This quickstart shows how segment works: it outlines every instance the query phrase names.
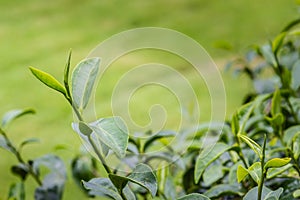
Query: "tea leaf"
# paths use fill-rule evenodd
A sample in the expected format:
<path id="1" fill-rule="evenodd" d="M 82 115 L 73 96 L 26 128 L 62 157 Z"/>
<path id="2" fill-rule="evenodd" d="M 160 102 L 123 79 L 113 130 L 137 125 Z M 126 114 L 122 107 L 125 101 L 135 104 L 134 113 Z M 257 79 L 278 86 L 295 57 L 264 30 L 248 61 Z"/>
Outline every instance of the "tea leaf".
<path id="1" fill-rule="evenodd" d="M 201 194 L 195 193 L 191 193 L 193 194 L 189 194 L 179 198 L 176 200 L 209 200 L 211 199 L 206 196 Z"/>
<path id="2" fill-rule="evenodd" d="M 29 68 L 34 76 L 38 79 L 43 83 L 49 87 L 63 94 L 64 95 L 66 95 L 66 93 L 65 89 L 62 84 L 58 81 L 51 75 L 47 73 L 33 67 L 29 67 Z"/>
<path id="3" fill-rule="evenodd" d="M 5 127 L 14 120 L 24 115 L 29 114 L 33 114 L 36 112 L 32 109 L 15 109 L 17 110 L 12 110 L 8 112 L 4 115 L 2 119 L 1 126 L 3 128 Z"/>
<path id="4" fill-rule="evenodd" d="M 276 116 L 276 115 L 281 113 L 281 99 L 280 90 L 277 88 L 273 95 L 272 101 L 271 114 L 273 117 Z"/>
<path id="5" fill-rule="evenodd" d="M 199 155 L 196 161 L 194 176 L 195 180 L 195 183 L 198 183 L 203 173 L 207 167 L 208 166 L 214 161 L 218 158 L 225 152 L 231 148 L 230 146 L 223 143 L 218 143 L 213 146 L 208 147 L 203 150 Z"/>
<path id="6" fill-rule="evenodd" d="M 255 141 L 248 137 L 244 135 L 239 135 L 239 136 L 254 152 L 259 156 L 257 157 L 261 157 L 262 153 L 262 149 L 261 148 Z"/>
<path id="7" fill-rule="evenodd" d="M 276 37 L 272 43 L 272 51 L 274 52 L 275 56 L 281 47 L 285 38 L 286 34 L 286 32 L 283 32 L 281 33 Z"/>
<path id="8" fill-rule="evenodd" d="M 286 165 L 290 162 L 291 158 L 287 158 L 289 157 L 285 158 L 274 158 L 266 162 L 265 166 L 264 167 L 265 169 L 272 168 L 278 168 L 282 167 Z"/>
<path id="9" fill-rule="evenodd" d="M 148 190 L 153 197 L 156 195 L 157 191 L 157 181 L 156 177 L 153 172 L 151 168 L 147 165 L 140 163 L 142 164 L 138 164 L 131 174 L 127 177 L 130 181 L 139 185 L 143 187 Z"/>
<path id="10" fill-rule="evenodd" d="M 110 197 L 116 200 L 122 200 L 122 197 L 119 195 L 117 190 L 110 180 L 107 178 L 94 178 L 87 182 L 86 181 L 82 181 L 85 188 L 89 190 L 89 194 L 92 195 L 103 197 L 103 196 L 108 197 Z"/>
<path id="11" fill-rule="evenodd" d="M 129 136 L 127 128 L 123 120 L 119 117 L 112 117 L 108 118 L 103 118 L 89 125 L 89 129 L 90 127 L 96 134 L 101 142 L 102 142 L 111 149 L 117 154 L 117 156 L 121 158 L 125 156 L 128 143 Z"/>
<path id="12" fill-rule="evenodd" d="M 237 176 L 238 182 L 240 182 L 249 174 L 247 169 L 246 169 L 241 165 L 239 165 L 237 169 Z"/>
<path id="13" fill-rule="evenodd" d="M 212 198 L 214 199 L 222 195 L 223 194 L 233 194 L 241 196 L 242 194 L 239 190 L 237 185 L 221 184 L 217 185 L 212 187 L 207 191 L 203 194 L 210 198 Z"/>
<path id="14" fill-rule="evenodd" d="M 86 107 L 90 98 L 92 90 L 94 86 L 96 78 L 98 74 L 100 59 L 101 58 L 91 58 L 82 61 L 76 66 L 72 74 L 72 96 L 75 107 L 81 111 L 82 110 Z"/>

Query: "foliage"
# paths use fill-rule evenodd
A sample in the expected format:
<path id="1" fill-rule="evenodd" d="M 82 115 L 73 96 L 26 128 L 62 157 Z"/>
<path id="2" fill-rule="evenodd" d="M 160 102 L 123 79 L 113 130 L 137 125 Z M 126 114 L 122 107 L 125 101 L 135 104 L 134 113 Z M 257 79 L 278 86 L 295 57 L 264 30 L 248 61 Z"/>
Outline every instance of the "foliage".
<path id="1" fill-rule="evenodd" d="M 296 20 L 287 25 L 280 34 L 267 44 L 260 46 L 254 46 L 252 50 L 247 53 L 245 58 L 239 58 L 230 64 L 238 67 L 236 73 L 246 73 L 253 82 L 254 91 L 247 96 L 244 103 L 233 115 L 230 121 L 222 123 L 212 123 L 208 125 L 198 125 L 190 130 L 178 133 L 167 130 L 158 132 L 144 140 L 132 137 L 123 120 L 118 116 L 102 118 L 92 122 L 84 120 L 84 113 L 90 100 L 99 69 L 100 58 L 91 58 L 81 61 L 74 69 L 70 77 L 70 69 L 71 51 L 65 68 L 63 84 L 56 80 L 53 76 L 36 68 L 30 67 L 32 74 L 48 87 L 62 94 L 73 110 L 77 118 L 72 127 L 96 156 L 105 170 L 106 175 L 99 176 L 95 159 L 85 155 L 81 155 L 73 159 L 72 166 L 72 173 L 75 180 L 84 192 L 91 196 L 103 196 L 113 199 L 188 199 L 240 199 L 277 200 L 299 198 L 300 194 L 300 134 L 299 115 L 300 103 L 299 99 L 300 91 L 299 33 L 296 27 L 300 20 Z M 19 163 L 11 168 L 13 174 L 20 178 L 20 182 L 12 184 L 9 192 L 8 199 L 25 200 L 25 182 L 28 176 L 32 177 L 38 185 L 34 195 L 34 199 L 62 199 L 66 173 L 63 162 L 55 155 L 46 155 L 36 159 L 25 161 L 22 156 L 22 148 L 29 143 L 36 142 L 36 138 L 23 141 L 17 148 L 11 141 L 6 132 L 7 127 L 13 120 L 26 114 L 35 113 L 30 109 L 26 110 L 14 110 L 4 115 L 0 129 L 0 147 L 10 151 L 17 159 Z M 188 149 L 176 150 L 171 146 L 155 153 L 147 154 L 154 146 L 164 146 L 168 138 L 173 138 L 177 134 L 191 134 L 197 137 L 187 137 L 187 143 L 191 143 Z M 118 168 L 112 169 L 107 162 L 107 156 L 113 154 L 131 171 L 127 173 Z M 48 168 L 48 173 L 43 176 L 40 172 L 43 167 Z M 207 143 L 207 137 L 214 139 Z M 144 134 L 150 135 L 151 131 Z"/>

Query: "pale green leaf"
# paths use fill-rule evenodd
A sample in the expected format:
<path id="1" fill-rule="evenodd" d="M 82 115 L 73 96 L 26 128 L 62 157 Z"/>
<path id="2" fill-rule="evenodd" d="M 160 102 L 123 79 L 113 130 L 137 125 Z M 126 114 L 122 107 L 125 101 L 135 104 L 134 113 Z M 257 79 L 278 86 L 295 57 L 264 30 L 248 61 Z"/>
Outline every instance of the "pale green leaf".
<path id="1" fill-rule="evenodd" d="M 281 113 L 281 99 L 280 90 L 277 88 L 274 93 L 272 99 L 271 114 L 274 118 L 277 114 Z"/>
<path id="2" fill-rule="evenodd" d="M 176 200 L 209 200 L 211 199 L 206 196 L 201 194 L 195 193 L 191 193 L 193 194 L 189 194 L 179 198 Z"/>
<path id="3" fill-rule="evenodd" d="M 15 109 L 17 110 L 12 110 L 8 112 L 4 115 L 2 119 L 1 126 L 3 128 L 5 127 L 14 120 L 24 115 L 29 114 L 33 114 L 36 112 L 32 109 Z"/>
<path id="4" fill-rule="evenodd" d="M 256 153 L 258 157 L 261 157 L 262 153 L 262 148 L 253 140 L 245 135 L 239 135 L 239 139 L 240 137 L 252 150 Z"/>
<path id="5" fill-rule="evenodd" d="M 203 174 L 203 180 L 204 184 L 208 186 L 215 182 L 223 177 L 224 174 L 222 170 L 222 166 L 221 165 L 213 164 L 207 169 L 206 169 L 204 173 Z"/>
<path id="6" fill-rule="evenodd" d="M 143 187 L 148 190 L 153 197 L 156 195 L 157 191 L 157 181 L 156 177 L 151 168 L 147 165 L 140 163 L 142 164 L 138 164 L 131 174 L 128 177 L 128 179 L 132 182 L 137 184 Z"/>
<path id="7" fill-rule="evenodd" d="M 103 197 L 110 197 L 116 200 L 122 200 L 122 198 L 115 187 L 108 178 L 94 178 L 87 182 L 83 181 L 82 181 L 85 188 L 89 190 L 89 194 L 92 195 Z"/>
<path id="8" fill-rule="evenodd" d="M 299 133 L 300 131 L 300 125 L 294 125 L 296 126 L 292 126 L 285 130 L 283 136 L 284 134 L 283 139 L 286 144 L 286 146 L 290 146 L 292 145 L 292 141 L 295 135 Z"/>
<path id="9" fill-rule="evenodd" d="M 127 128 L 123 120 L 119 117 L 113 117 L 109 118 L 104 118 L 97 121 L 89 125 L 89 126 L 96 134 L 101 142 L 102 142 L 115 152 L 118 157 L 124 157 L 126 153 L 126 148 L 127 150 L 129 136 Z"/>
<path id="10" fill-rule="evenodd" d="M 218 185 L 212 187 L 204 193 L 204 195 L 210 198 L 216 198 L 222 195 L 223 194 L 233 194 L 241 196 L 242 194 L 239 190 L 239 186 L 237 185 L 222 184 L 218 184 Z"/>
<path id="11" fill-rule="evenodd" d="M 248 172 L 253 180 L 258 184 L 260 183 L 260 179 L 262 174 L 261 169 L 261 164 L 260 162 L 256 162 L 254 163 L 248 168 Z"/>
<path id="12" fill-rule="evenodd" d="M 274 158 L 266 162 L 265 166 L 264 167 L 265 169 L 272 168 L 278 168 L 282 167 L 286 165 L 290 162 L 291 158 L 285 157 L 287 158 Z"/>
<path id="13" fill-rule="evenodd" d="M 300 196 L 300 189 L 298 189 L 293 192 L 293 197 L 295 198 L 299 198 Z"/>
<path id="14" fill-rule="evenodd" d="M 292 167 L 293 167 L 293 164 L 289 164 L 291 163 L 288 164 L 282 167 L 278 168 L 270 168 L 267 172 L 267 179 L 270 179 L 276 177 L 278 175 L 280 175 L 285 172 Z"/>
<path id="15" fill-rule="evenodd" d="M 194 174 L 195 182 L 198 183 L 203 173 L 207 167 L 208 166 L 214 161 L 221 156 L 224 152 L 228 151 L 231 147 L 229 145 L 222 143 L 216 143 L 215 145 L 205 148 L 199 155 L 196 161 L 195 170 Z"/>
<path id="16" fill-rule="evenodd" d="M 100 61 L 100 58 L 90 58 L 80 62 L 75 68 L 72 74 L 72 94 L 73 102 L 76 108 L 80 110 L 82 110 L 86 107 L 88 103 L 98 74 Z"/>
<path id="17" fill-rule="evenodd" d="M 43 83 L 49 87 L 63 94 L 64 95 L 66 95 L 66 92 L 64 86 L 51 75 L 47 73 L 33 67 L 29 67 L 33 75 Z"/>

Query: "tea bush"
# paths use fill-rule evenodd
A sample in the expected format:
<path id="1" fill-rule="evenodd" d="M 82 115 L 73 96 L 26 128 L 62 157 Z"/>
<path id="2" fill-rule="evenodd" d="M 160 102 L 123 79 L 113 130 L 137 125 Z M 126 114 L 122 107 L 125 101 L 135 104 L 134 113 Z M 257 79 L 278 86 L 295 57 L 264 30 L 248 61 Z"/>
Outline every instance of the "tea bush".
<path id="1" fill-rule="evenodd" d="M 217 199 L 272 200 L 295 199 L 300 198 L 300 126 L 299 121 L 300 97 L 300 69 L 299 52 L 300 48 L 299 31 L 296 26 L 300 20 L 296 20 L 287 25 L 278 36 L 262 46 L 254 46 L 243 58 L 239 58 L 229 63 L 228 68 L 233 66 L 236 73 L 246 73 L 252 81 L 254 90 L 245 99 L 244 103 L 233 115 L 231 120 L 221 123 L 212 123 L 196 125 L 187 131 L 178 133 L 167 130 L 156 133 L 144 140 L 131 136 L 123 120 L 119 117 L 102 118 L 92 122 L 84 120 L 84 114 L 92 93 L 98 72 L 100 58 L 91 58 L 81 61 L 74 69 L 70 76 L 70 68 L 71 52 L 66 65 L 63 85 L 49 74 L 32 67 L 30 69 L 34 76 L 46 85 L 62 94 L 76 115 L 77 120 L 72 124 L 72 128 L 82 139 L 88 148 L 98 159 L 104 168 L 106 175 L 99 177 L 95 159 L 85 155 L 75 158 L 72 163 L 73 176 L 79 185 L 90 197 L 97 196 L 120 200 L 127 199 Z M 13 145 L 4 130 L 6 124 L 15 118 L 27 113 L 32 113 L 31 110 L 18 110 L 9 113 L 4 117 L 0 131 L 1 135 L 0 146 L 10 151 L 17 157 L 19 164 L 12 167 L 12 172 L 21 178 L 21 182 L 12 186 L 9 195 L 10 199 L 24 199 L 24 183 L 28 175 L 32 176 L 39 185 L 35 192 L 35 199 L 61 199 L 65 177 L 64 167 L 59 158 L 55 156 L 47 156 L 25 162 L 21 156 L 22 146 L 35 140 L 26 140 L 18 148 Z M 155 146 L 163 146 L 168 138 L 173 138 L 177 134 L 190 134 L 196 137 L 188 137 L 186 144 L 190 144 L 187 150 L 174 150 L 171 145 L 161 151 L 150 154 L 146 153 Z M 114 154 L 131 172 L 124 172 L 118 165 L 113 169 L 107 161 L 108 154 Z M 52 172 L 42 180 L 38 171 L 39 165 L 46 165 Z M 160 167 L 154 167 L 158 162 Z"/>

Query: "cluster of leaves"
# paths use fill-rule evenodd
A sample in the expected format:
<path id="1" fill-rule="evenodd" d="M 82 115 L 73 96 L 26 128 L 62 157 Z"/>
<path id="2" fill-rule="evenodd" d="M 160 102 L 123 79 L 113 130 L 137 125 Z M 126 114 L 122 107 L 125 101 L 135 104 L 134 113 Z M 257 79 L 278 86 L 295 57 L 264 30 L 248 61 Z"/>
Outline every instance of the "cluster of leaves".
<path id="1" fill-rule="evenodd" d="M 12 153 L 16 158 L 18 162 L 17 164 L 11 167 L 11 172 L 20 178 L 20 181 L 11 185 L 9 190 L 8 199 L 11 200 L 25 200 L 25 182 L 28 176 L 30 176 L 34 179 L 38 186 L 35 190 L 34 196 L 36 200 L 45 200 L 49 199 L 58 200 L 62 198 L 64 186 L 66 179 L 66 172 L 64 164 L 60 158 L 54 155 L 45 155 L 39 158 L 27 161 L 23 159 L 22 152 L 23 147 L 38 140 L 34 138 L 28 139 L 20 143 L 21 144 L 16 147 L 10 139 L 6 129 L 11 122 L 17 118 L 27 114 L 32 114 L 35 112 L 31 109 L 26 109 L 22 110 L 18 109 L 7 112 L 3 117 L 0 129 L 0 147 Z M 48 170 L 47 174 L 40 173 L 42 168 L 47 168 Z"/>
<path id="2" fill-rule="evenodd" d="M 255 91 L 248 95 L 243 104 L 233 115 L 229 122 L 202 124 L 180 132 L 164 131 L 153 133 L 147 139 L 143 140 L 131 136 L 123 120 L 117 116 L 99 119 L 93 122 L 89 122 L 84 119 L 84 113 L 88 104 L 98 75 L 100 58 L 91 58 L 81 61 L 74 69 L 69 81 L 71 52 L 66 65 L 63 84 L 47 73 L 31 67 L 31 72 L 42 82 L 49 87 L 61 93 L 70 105 L 78 120 L 72 124 L 72 128 L 82 139 L 88 148 L 96 155 L 106 172 L 104 177 L 98 177 L 95 159 L 84 156 L 75 158 L 72 163 L 73 175 L 84 191 L 91 196 L 103 196 L 113 199 L 178 199 L 182 200 L 197 199 L 243 199 L 273 200 L 294 199 L 300 197 L 300 126 L 299 122 L 300 98 L 300 67 L 299 54 L 300 48 L 299 31 L 295 28 L 300 19 L 292 22 L 273 40 L 262 46 L 256 46 L 243 58 L 235 60 L 233 64 L 239 67 L 237 73 L 245 72 L 253 82 Z M 13 172 L 21 176 L 21 184 L 12 186 L 10 197 L 14 198 L 18 194 L 23 194 L 23 182 L 28 174 L 34 177 L 39 185 L 35 195 L 36 199 L 46 199 L 38 196 L 45 194 L 61 196 L 65 175 L 53 163 L 60 162 L 57 157 L 49 156 L 31 161 L 25 162 L 20 155 L 21 147 L 32 140 L 23 142 L 18 149 L 13 146 L 4 130 L 5 124 L 12 119 L 30 111 L 16 111 L 5 116 L 2 124 L 0 146 L 12 152 L 18 159 L 20 164 L 14 167 Z M 191 144 L 188 149 L 176 149 L 170 146 L 154 153 L 147 153 L 153 148 L 167 144 L 169 139 L 177 135 L 191 135 L 181 144 Z M 113 153 L 131 172 L 125 173 L 117 167 L 113 171 L 107 163 L 107 157 Z M 54 172 L 46 176 L 42 183 L 39 179 L 38 166 L 43 165 L 55 167 L 50 169 Z"/>

